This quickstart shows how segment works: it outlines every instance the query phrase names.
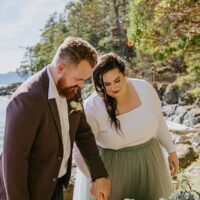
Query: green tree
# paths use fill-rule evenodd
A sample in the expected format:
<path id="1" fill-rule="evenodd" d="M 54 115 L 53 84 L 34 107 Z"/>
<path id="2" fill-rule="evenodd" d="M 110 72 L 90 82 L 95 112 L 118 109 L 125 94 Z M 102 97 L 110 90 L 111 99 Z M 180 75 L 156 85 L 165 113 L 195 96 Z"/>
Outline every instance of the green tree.
<path id="1" fill-rule="evenodd" d="M 110 1 L 102 0 L 79 0 L 79 1 L 67 3 L 65 7 L 64 12 L 60 14 L 56 13 L 52 14 L 47 21 L 42 31 L 41 36 L 41 40 L 37 44 L 32 47 L 26 48 L 25 56 L 21 64 L 19 71 L 28 70 L 35 72 L 39 70 L 49 63 L 54 55 L 56 50 L 65 37 L 69 36 L 80 37 L 88 41 L 97 48 L 98 52 L 108 52 L 112 51 L 117 53 L 122 56 L 127 58 L 133 56 L 132 47 L 127 46 L 127 36 L 126 36 L 128 21 L 128 0 L 114 0 Z"/>
<path id="2" fill-rule="evenodd" d="M 147 54 L 151 57 L 152 65 L 157 67 L 162 66 L 163 61 L 169 60 L 173 58 L 174 56 L 179 57 L 183 57 L 183 62 L 186 63 L 188 72 L 191 73 L 197 77 L 200 77 L 199 71 L 200 65 L 200 56 L 199 52 L 200 42 L 199 38 L 200 36 L 200 2 L 193 0 L 183 0 L 179 1 L 171 0 L 135 0 L 131 2 L 129 19 L 130 17 L 130 25 L 128 29 L 128 36 L 134 43 L 138 53 L 143 52 Z"/>
<path id="3" fill-rule="evenodd" d="M 68 34 L 68 30 L 66 25 L 65 16 L 64 14 L 59 14 L 55 13 L 50 16 L 45 25 L 42 31 L 41 36 L 41 41 L 36 44 L 35 46 L 31 47 L 27 47 L 26 50 L 25 54 L 20 66 L 19 71 L 23 74 L 28 71 L 36 72 L 43 68 L 46 65 L 50 63 L 56 51 L 56 50 L 60 44 Z"/>
<path id="4" fill-rule="evenodd" d="M 126 48 L 126 33 L 128 14 L 128 0 L 114 0 L 110 1 L 102 0 L 80 0 L 79 2 L 67 4 L 66 8 L 69 12 L 67 18 L 67 24 L 70 31 L 70 35 L 81 37 L 87 40 L 91 43 L 100 51 L 114 51 L 118 53 L 123 56 L 127 55 Z"/>

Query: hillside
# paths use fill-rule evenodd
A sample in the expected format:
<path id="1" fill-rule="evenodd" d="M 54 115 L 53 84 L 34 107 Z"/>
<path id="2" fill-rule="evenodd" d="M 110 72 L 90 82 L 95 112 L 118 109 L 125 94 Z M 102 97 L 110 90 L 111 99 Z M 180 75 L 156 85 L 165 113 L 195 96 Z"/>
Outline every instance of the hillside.
<path id="1" fill-rule="evenodd" d="M 1 74 L 0 75 L 0 85 L 6 85 L 14 83 L 23 82 L 24 80 L 25 79 L 21 77 L 16 73 L 18 72 L 7 72 L 9 73 Z"/>

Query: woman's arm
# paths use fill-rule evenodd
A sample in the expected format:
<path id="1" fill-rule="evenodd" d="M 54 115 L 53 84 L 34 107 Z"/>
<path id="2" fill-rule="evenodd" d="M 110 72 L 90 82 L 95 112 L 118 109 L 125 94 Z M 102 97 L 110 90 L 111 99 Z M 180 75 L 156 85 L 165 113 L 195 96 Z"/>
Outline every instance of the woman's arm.
<path id="1" fill-rule="evenodd" d="M 159 127 L 158 125 L 157 135 L 156 135 L 160 143 L 164 146 L 168 153 L 168 158 L 169 166 L 171 173 L 172 176 L 176 175 L 177 172 L 179 168 L 179 161 L 176 153 L 175 146 L 173 143 L 172 138 L 169 131 L 163 116 L 161 108 L 161 103 L 158 95 L 154 88 L 148 83 L 148 89 L 150 96 L 151 104 L 156 113 L 157 117 L 159 121 Z"/>

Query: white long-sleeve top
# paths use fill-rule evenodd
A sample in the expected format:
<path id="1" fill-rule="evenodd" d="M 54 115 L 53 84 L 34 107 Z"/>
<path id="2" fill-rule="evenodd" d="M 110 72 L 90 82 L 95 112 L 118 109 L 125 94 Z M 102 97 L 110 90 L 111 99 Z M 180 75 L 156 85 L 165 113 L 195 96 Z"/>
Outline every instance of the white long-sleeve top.
<path id="1" fill-rule="evenodd" d="M 96 92 L 92 94 L 89 98 L 84 101 L 84 107 L 86 115 L 88 122 L 91 127 L 96 139 L 97 144 L 103 148 L 105 148 L 117 150 L 126 147 L 133 146 L 144 143 L 151 139 L 153 137 L 157 137 L 160 143 L 164 146 L 168 153 L 175 151 L 175 147 L 172 141 L 172 139 L 162 114 L 161 107 L 161 103 L 159 98 L 154 88 L 148 82 L 144 80 L 136 79 L 129 78 L 129 80 L 134 87 L 141 101 L 141 105 L 138 107 L 126 113 L 118 115 L 117 117 L 120 122 L 121 126 L 121 132 L 119 135 L 116 131 L 114 126 L 111 126 L 108 114 L 103 100 Z M 81 171 L 87 175 L 86 168 L 82 162 L 82 160 L 76 147 L 74 153 L 74 159 Z"/>

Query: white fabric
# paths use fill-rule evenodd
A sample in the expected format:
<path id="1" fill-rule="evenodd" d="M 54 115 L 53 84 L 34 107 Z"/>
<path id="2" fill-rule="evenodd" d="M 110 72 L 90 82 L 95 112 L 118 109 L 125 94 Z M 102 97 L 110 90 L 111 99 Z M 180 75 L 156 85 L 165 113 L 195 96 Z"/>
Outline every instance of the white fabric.
<path id="1" fill-rule="evenodd" d="M 129 79 L 133 85 L 137 92 L 142 103 L 139 107 L 128 112 L 117 116 L 120 122 L 122 131 L 121 134 L 117 134 L 117 133 L 114 127 L 110 125 L 109 118 L 103 101 L 96 92 L 93 94 L 85 101 L 84 106 L 87 118 L 88 121 L 95 135 L 97 144 L 104 148 L 116 149 L 115 150 L 129 146 L 132 146 L 144 143 L 153 137 L 158 137 L 159 140 L 167 150 L 168 152 L 175 151 L 174 146 L 169 132 L 163 117 L 161 109 L 161 103 L 157 94 L 153 87 L 147 82 L 143 80 L 135 79 Z"/>
<path id="2" fill-rule="evenodd" d="M 60 120 L 61 126 L 62 135 L 63 151 L 63 157 L 60 170 L 59 173 L 58 178 L 62 177 L 66 173 L 67 169 L 67 164 L 70 154 L 71 145 L 70 144 L 69 127 L 68 108 L 67 101 L 66 99 L 60 96 L 58 92 L 54 81 L 49 68 L 47 68 L 47 71 L 49 79 L 48 98 L 49 99 L 55 99 L 56 101 L 57 106 Z"/>
<path id="3" fill-rule="evenodd" d="M 157 137 L 159 141 L 164 147 L 168 153 L 175 151 L 175 147 L 172 141 L 172 139 L 162 114 L 161 107 L 161 103 L 157 94 L 153 87 L 147 81 L 138 79 L 129 79 L 136 91 L 142 103 L 139 107 L 128 112 L 117 116 L 120 122 L 121 126 L 121 134 L 117 133 L 114 127 L 110 126 L 109 117 L 104 103 L 100 96 L 95 92 L 84 102 L 84 107 L 88 122 L 92 129 L 96 139 L 97 144 L 102 147 L 116 150 L 125 147 L 138 145 L 146 142 L 153 137 Z M 88 171 L 80 154 L 77 148 L 75 146 L 74 153 L 74 159 L 76 163 L 82 172 L 88 177 Z"/>

